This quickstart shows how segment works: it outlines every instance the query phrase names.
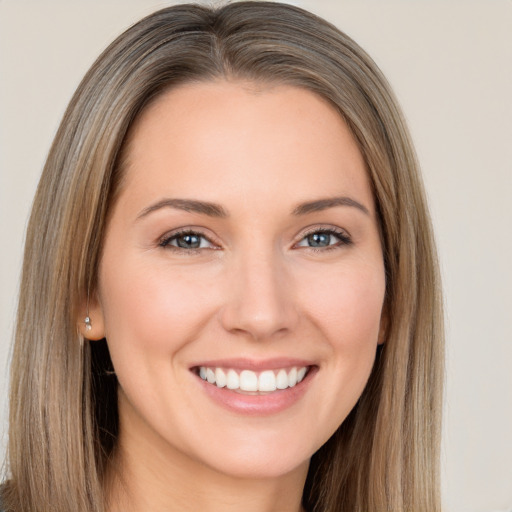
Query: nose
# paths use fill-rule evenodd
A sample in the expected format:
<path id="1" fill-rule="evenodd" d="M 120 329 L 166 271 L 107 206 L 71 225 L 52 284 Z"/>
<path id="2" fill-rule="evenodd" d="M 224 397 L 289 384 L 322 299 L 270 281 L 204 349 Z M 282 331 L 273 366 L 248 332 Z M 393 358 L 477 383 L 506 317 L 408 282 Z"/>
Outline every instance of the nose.
<path id="1" fill-rule="evenodd" d="M 248 256 L 241 256 L 229 271 L 227 300 L 221 312 L 221 321 L 224 329 L 232 333 L 246 336 L 247 338 L 260 341 L 290 332 L 296 327 L 299 317 L 294 297 L 293 283 L 283 261 L 276 255 L 264 255 L 260 252 L 257 254 L 253 253 Z"/>

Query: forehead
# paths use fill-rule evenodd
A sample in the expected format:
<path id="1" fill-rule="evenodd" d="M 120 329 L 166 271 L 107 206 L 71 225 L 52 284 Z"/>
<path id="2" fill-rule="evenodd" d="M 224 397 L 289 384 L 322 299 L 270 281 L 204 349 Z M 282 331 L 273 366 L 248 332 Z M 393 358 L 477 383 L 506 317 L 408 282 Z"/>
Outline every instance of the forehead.
<path id="1" fill-rule="evenodd" d="M 162 94 L 145 109 L 132 126 L 125 150 L 125 188 L 152 189 L 154 193 L 188 196 L 192 194 L 201 199 L 219 201 L 218 195 L 225 197 L 257 196 L 273 202 L 283 190 L 300 200 L 315 196 L 324 197 L 341 193 L 349 189 L 372 206 L 372 200 L 364 161 L 352 134 L 336 109 L 325 100 L 308 90 L 288 85 L 264 85 L 245 82 L 216 81 L 181 85 Z"/>

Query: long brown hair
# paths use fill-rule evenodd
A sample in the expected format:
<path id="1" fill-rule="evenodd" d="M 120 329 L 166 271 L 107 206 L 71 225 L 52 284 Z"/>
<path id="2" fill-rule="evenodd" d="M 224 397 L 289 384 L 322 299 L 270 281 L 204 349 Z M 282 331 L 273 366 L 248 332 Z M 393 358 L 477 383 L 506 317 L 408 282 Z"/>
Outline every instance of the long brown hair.
<path id="1" fill-rule="evenodd" d="M 115 382 L 105 341 L 91 343 L 79 334 L 76 320 L 83 317 L 87 295 L 95 291 L 102 241 L 109 210 L 122 183 L 120 155 L 128 129 L 141 110 L 155 97 L 176 84 L 221 78 L 273 84 L 282 83 L 307 89 L 329 100 L 348 124 L 365 160 L 379 215 L 387 281 L 385 303 L 386 341 L 379 349 L 371 377 L 356 407 L 328 442 L 312 457 L 303 497 L 304 506 L 310 511 L 435 512 L 440 510 L 438 462 L 443 371 L 443 337 L 441 299 L 435 248 L 423 188 L 414 151 L 397 102 L 377 66 L 355 42 L 327 22 L 299 8 L 274 2 L 235 2 L 216 9 L 190 4 L 165 8 L 140 21 L 115 40 L 90 69 L 73 96 L 51 148 L 35 198 L 27 235 L 12 365 L 8 457 L 9 477 L 2 494 L 6 510 L 34 512 L 104 511 L 104 473 L 115 448 L 118 425 Z"/>

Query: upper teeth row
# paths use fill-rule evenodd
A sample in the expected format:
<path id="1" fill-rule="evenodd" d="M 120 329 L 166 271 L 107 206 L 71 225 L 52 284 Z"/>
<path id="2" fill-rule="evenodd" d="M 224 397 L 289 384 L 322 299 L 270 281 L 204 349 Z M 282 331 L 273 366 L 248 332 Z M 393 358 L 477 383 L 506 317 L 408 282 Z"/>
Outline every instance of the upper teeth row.
<path id="1" fill-rule="evenodd" d="M 266 370 L 260 373 L 249 370 L 244 370 L 238 373 L 233 369 L 226 370 L 219 368 L 199 367 L 199 376 L 210 383 L 222 388 L 223 387 L 234 390 L 239 389 L 243 391 L 264 391 L 268 392 L 285 389 L 293 386 L 302 381 L 307 371 L 307 367 L 294 367 L 288 370 L 283 369 L 277 370 Z"/>

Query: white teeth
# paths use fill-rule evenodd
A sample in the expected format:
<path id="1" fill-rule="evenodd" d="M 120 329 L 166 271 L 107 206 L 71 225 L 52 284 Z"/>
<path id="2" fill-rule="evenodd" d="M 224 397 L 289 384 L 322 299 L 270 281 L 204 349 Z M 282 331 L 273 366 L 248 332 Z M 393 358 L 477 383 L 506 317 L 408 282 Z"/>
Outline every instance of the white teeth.
<path id="1" fill-rule="evenodd" d="M 221 388 L 226 386 L 227 382 L 227 378 L 225 373 L 221 368 L 217 368 L 215 371 L 215 377 L 216 385 Z"/>
<path id="2" fill-rule="evenodd" d="M 220 388 L 226 387 L 231 390 L 237 390 L 249 392 L 272 392 L 285 389 L 289 387 L 293 387 L 304 379 L 307 373 L 307 367 L 293 367 L 287 370 L 283 369 L 277 370 L 268 370 L 262 371 L 259 375 L 255 372 L 251 370 L 243 370 L 239 373 L 233 369 L 227 370 L 220 368 L 199 367 L 199 374 L 200 378 Z"/>
<path id="3" fill-rule="evenodd" d="M 211 383 L 215 383 L 216 381 L 215 374 L 213 370 L 209 368 L 207 368 L 206 373 L 206 377 L 208 382 Z"/>
<path id="4" fill-rule="evenodd" d="M 227 380 L 226 387 L 229 389 L 237 389 L 239 388 L 240 380 L 238 375 L 235 370 L 230 369 L 227 374 Z"/>
<path id="5" fill-rule="evenodd" d="M 258 391 L 258 378 L 255 372 L 248 370 L 243 370 L 240 374 L 240 389 L 243 391 Z"/>
<path id="6" fill-rule="evenodd" d="M 292 368 L 288 374 L 288 383 L 289 387 L 292 387 L 296 385 L 297 383 L 297 370 L 294 366 L 294 368 Z"/>
<path id="7" fill-rule="evenodd" d="M 285 370 L 283 369 L 277 373 L 276 382 L 276 388 L 279 389 L 286 389 L 288 386 L 288 376 Z"/>
<path id="8" fill-rule="evenodd" d="M 258 390 L 261 391 L 271 392 L 276 390 L 276 377 L 273 371 L 268 370 L 261 373 L 258 379 Z"/>

